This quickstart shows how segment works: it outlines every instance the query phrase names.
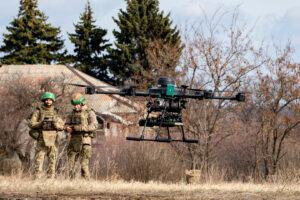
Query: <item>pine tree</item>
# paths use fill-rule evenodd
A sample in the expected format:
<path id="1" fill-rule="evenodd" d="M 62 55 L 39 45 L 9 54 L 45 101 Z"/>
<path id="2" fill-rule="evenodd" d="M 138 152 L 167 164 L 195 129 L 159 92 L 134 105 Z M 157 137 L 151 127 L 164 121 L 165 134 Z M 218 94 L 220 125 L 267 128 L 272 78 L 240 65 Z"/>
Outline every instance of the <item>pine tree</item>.
<path id="1" fill-rule="evenodd" d="M 169 18 L 170 17 L 170 13 L 164 16 L 164 13 L 159 11 L 159 4 L 158 0 L 126 0 L 127 4 L 126 12 L 121 9 L 117 19 L 113 18 L 121 31 L 114 30 L 113 33 L 116 39 L 115 44 L 116 48 L 110 50 L 110 59 L 111 57 L 110 70 L 114 75 L 115 81 L 123 82 L 132 80 L 138 82 L 134 76 L 139 76 L 143 81 L 144 77 L 142 71 L 151 72 L 151 67 L 148 59 L 147 50 L 149 43 L 156 40 L 177 48 L 180 53 L 181 51 L 180 36 L 176 26 L 173 28 L 171 27 L 172 23 Z M 170 66 L 174 71 L 176 66 Z"/>
<path id="2" fill-rule="evenodd" d="M 59 35 L 60 33 L 60 28 L 56 28 L 51 26 L 47 21 L 47 17 L 43 13 L 38 10 L 37 0 L 20 0 L 20 6 L 18 15 L 10 24 L 7 28 L 10 34 L 3 34 L 4 38 L 4 45 L 0 46 L 0 51 L 5 53 L 1 59 L 3 64 L 48 64 L 61 61 L 64 59 L 65 51 L 61 52 L 64 46 L 64 42 Z"/>
<path id="3" fill-rule="evenodd" d="M 89 2 L 88 2 L 84 12 L 80 17 L 80 21 L 75 25 L 74 23 L 75 29 L 75 34 L 70 34 L 69 32 L 69 37 L 71 41 L 75 46 L 74 51 L 76 55 L 72 56 L 72 60 L 75 65 L 75 67 L 86 73 L 96 77 L 107 82 L 108 78 L 108 73 L 107 66 L 105 62 L 106 58 L 105 52 L 110 45 L 107 40 L 104 39 L 104 37 L 107 33 L 107 31 L 103 29 L 96 27 L 95 22 L 92 15 L 93 13 Z"/>

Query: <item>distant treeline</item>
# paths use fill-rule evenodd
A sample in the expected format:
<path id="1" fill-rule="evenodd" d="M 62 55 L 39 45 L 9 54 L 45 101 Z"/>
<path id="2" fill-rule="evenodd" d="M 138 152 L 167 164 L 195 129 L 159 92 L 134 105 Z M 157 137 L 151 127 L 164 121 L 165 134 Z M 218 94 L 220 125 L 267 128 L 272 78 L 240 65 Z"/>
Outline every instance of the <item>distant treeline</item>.
<path id="1" fill-rule="evenodd" d="M 121 10 L 117 18 L 112 18 L 117 25 L 119 30 L 112 30 L 115 37 L 114 45 L 110 44 L 105 37 L 108 31 L 97 26 L 89 0 L 74 27 L 74 33 L 68 33 L 69 39 L 74 45 L 74 54 L 68 53 L 64 46 L 64 41 L 61 37 L 61 30 L 47 23 L 47 16 L 38 9 L 38 0 L 21 0 L 18 14 L 13 20 L 7 28 L 8 34 L 3 34 L 4 38 L 3 43 L 0 47 L 0 51 L 5 55 L 1 59 L 1 64 L 44 64 L 67 63 L 72 65 L 78 69 L 101 80 L 115 84 L 122 84 L 126 81 L 139 83 L 152 81 L 148 74 L 156 73 L 158 66 L 154 66 L 151 60 L 150 52 L 155 51 L 153 45 L 168 46 L 176 50 L 174 57 L 175 62 L 168 63 L 168 69 L 174 71 L 177 65 L 182 49 L 179 32 L 176 26 L 172 28 L 172 22 L 170 19 L 170 14 L 164 15 L 163 11 L 159 11 L 159 0 L 128 0 L 126 10 Z"/>

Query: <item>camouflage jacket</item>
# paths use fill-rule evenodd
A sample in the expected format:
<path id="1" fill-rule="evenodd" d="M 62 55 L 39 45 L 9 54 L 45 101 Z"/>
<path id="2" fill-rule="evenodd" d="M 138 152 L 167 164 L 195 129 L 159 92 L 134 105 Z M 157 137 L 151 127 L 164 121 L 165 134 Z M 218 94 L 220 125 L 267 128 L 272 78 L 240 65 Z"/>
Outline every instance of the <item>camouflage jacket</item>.
<path id="1" fill-rule="evenodd" d="M 59 117 L 58 112 L 56 108 L 54 108 L 54 106 L 49 107 L 49 108 L 43 105 L 42 106 L 37 108 L 33 113 L 29 123 L 29 127 L 32 129 L 36 129 L 43 130 L 46 128 L 45 122 L 48 120 L 49 121 L 53 121 L 53 129 L 58 131 L 62 131 L 64 128 L 64 122 L 60 116 Z"/>
<path id="2" fill-rule="evenodd" d="M 89 109 L 86 105 L 84 106 L 83 106 L 82 110 L 78 112 L 74 110 L 72 112 L 67 118 L 66 121 L 66 125 L 68 126 L 72 126 L 73 132 L 84 132 L 89 133 L 94 132 L 96 131 L 98 127 L 98 123 L 95 112 L 91 109 Z"/>

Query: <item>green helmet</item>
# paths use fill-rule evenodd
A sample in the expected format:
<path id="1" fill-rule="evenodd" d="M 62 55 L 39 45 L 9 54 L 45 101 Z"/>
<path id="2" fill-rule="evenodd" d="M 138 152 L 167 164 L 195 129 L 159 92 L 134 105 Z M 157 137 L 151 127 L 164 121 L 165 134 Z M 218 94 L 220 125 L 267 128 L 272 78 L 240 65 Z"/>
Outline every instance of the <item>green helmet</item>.
<path id="1" fill-rule="evenodd" d="M 54 103 L 55 101 L 55 95 L 54 94 L 50 92 L 46 92 L 43 96 L 42 94 L 41 101 L 43 101 L 47 99 L 52 99 Z"/>
<path id="2" fill-rule="evenodd" d="M 80 93 L 76 93 L 72 95 L 71 105 L 72 103 L 72 105 L 76 105 L 81 103 L 85 100 L 84 96 Z"/>

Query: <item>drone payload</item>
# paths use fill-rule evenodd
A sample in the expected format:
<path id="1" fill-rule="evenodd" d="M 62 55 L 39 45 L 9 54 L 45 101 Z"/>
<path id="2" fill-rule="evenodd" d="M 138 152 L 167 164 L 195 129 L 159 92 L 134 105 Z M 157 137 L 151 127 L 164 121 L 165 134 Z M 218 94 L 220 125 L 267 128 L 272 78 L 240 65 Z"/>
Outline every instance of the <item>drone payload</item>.
<path id="1" fill-rule="evenodd" d="M 150 88 L 147 92 L 136 91 L 134 87 L 129 87 L 123 88 L 119 91 L 100 91 L 96 89 L 100 87 L 86 86 L 86 94 L 112 94 L 124 96 L 138 96 L 151 97 L 146 106 L 147 108 L 147 114 L 146 118 L 139 121 L 139 126 L 143 127 L 142 133 L 140 137 L 126 137 L 127 140 L 140 141 L 169 142 L 173 142 L 198 143 L 198 140 L 192 139 L 187 139 L 184 132 L 184 125 L 182 121 L 182 110 L 186 108 L 187 100 L 185 99 L 195 99 L 199 100 L 210 99 L 233 100 L 240 101 L 245 101 L 245 95 L 243 92 L 239 92 L 234 96 L 230 97 L 220 96 L 214 96 L 214 92 L 210 90 L 192 89 L 185 85 L 183 85 L 177 89 L 174 78 L 162 77 L 157 79 L 157 87 Z M 155 138 L 150 139 L 144 137 L 146 127 L 158 127 Z M 180 139 L 171 139 L 170 128 L 172 127 L 179 127 L 181 132 L 182 138 Z M 161 137 L 161 128 L 167 128 L 167 137 Z M 159 116 L 149 116 L 154 112 L 159 112 Z M 186 90 L 192 91 L 192 94 L 188 94 Z M 83 86 L 81 85 L 72 84 L 78 86 Z"/>

